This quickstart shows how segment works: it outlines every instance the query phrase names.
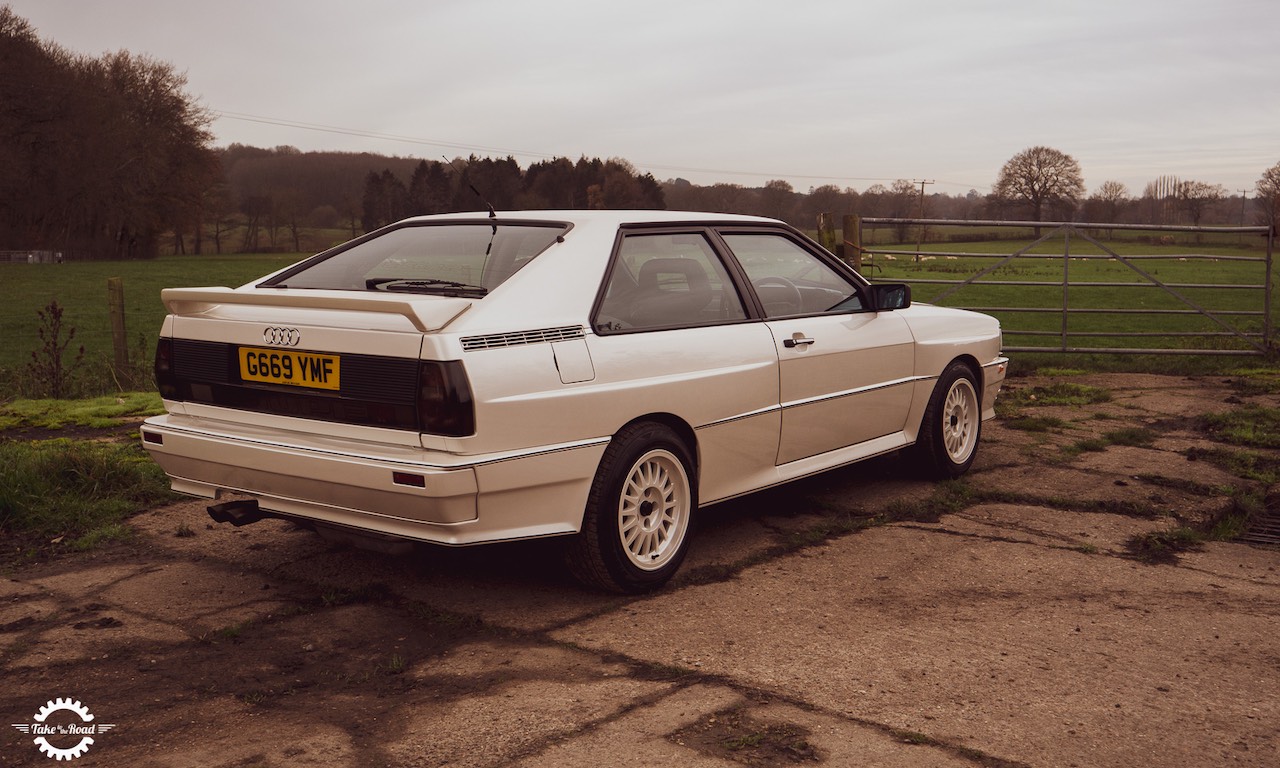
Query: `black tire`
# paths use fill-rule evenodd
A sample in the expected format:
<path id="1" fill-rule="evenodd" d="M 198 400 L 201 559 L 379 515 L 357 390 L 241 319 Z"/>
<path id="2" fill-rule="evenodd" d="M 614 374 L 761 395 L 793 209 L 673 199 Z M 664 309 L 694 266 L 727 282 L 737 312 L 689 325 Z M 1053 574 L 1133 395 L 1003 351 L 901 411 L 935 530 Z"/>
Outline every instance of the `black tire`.
<path id="1" fill-rule="evenodd" d="M 697 505 L 695 476 L 688 448 L 670 428 L 654 422 L 641 422 L 627 426 L 615 435 L 603 456 L 591 488 L 580 533 L 566 541 L 566 564 L 571 573 L 586 585 L 620 593 L 635 594 L 655 589 L 666 583 L 679 568 L 687 552 L 690 520 Z"/>
<path id="2" fill-rule="evenodd" d="M 970 366 L 956 360 L 948 366 L 940 377 L 924 414 L 912 459 L 926 476 L 941 479 L 951 479 L 963 475 L 971 466 L 977 454 L 981 430 L 981 392 L 976 375 Z"/>

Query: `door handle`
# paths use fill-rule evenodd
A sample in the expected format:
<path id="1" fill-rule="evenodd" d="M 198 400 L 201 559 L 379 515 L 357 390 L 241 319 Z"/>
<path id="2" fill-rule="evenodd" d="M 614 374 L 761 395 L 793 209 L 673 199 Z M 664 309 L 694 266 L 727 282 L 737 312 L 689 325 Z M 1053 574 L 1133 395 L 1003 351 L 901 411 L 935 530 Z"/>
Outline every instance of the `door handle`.
<path id="1" fill-rule="evenodd" d="M 806 346 L 814 344 L 816 340 L 801 336 L 796 336 L 798 337 L 788 338 L 783 340 L 784 347 L 791 348 Z"/>

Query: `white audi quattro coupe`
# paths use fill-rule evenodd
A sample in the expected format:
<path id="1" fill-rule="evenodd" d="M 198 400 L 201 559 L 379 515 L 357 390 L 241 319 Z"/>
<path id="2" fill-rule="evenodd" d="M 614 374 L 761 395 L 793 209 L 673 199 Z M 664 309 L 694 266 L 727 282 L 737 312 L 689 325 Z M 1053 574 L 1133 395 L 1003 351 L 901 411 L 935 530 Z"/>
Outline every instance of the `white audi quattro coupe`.
<path id="1" fill-rule="evenodd" d="M 911 303 L 907 285 L 870 283 L 797 230 L 777 220 L 737 215 L 658 211 L 532 211 L 438 215 L 405 219 L 238 288 L 169 288 L 154 370 L 167 413 L 145 421 L 141 440 L 180 492 L 210 498 L 245 496 L 208 507 L 214 520 L 241 525 L 269 517 L 286 518 L 362 546 L 393 552 L 413 541 L 459 545 L 563 535 L 568 569 L 588 585 L 639 593 L 667 582 L 686 556 L 691 522 L 698 508 L 902 448 L 935 477 L 958 477 L 975 461 L 982 421 L 990 417 L 1007 368 L 998 321 L 983 314 Z"/>

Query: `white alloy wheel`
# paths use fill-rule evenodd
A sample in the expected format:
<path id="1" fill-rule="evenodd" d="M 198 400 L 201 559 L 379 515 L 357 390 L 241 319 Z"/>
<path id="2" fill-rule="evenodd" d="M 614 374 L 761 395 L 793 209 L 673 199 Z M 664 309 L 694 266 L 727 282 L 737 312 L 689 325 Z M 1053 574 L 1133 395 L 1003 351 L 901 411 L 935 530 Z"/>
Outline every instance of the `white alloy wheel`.
<path id="1" fill-rule="evenodd" d="M 942 373 L 927 405 L 917 436 L 917 441 L 910 454 L 920 471 L 929 476 L 942 479 L 956 478 L 965 473 L 975 460 L 980 440 L 981 428 L 981 404 L 977 382 L 977 375 L 970 366 L 960 361 L 953 361 Z"/>
<path id="2" fill-rule="evenodd" d="M 976 447 L 980 421 L 980 407 L 974 386 L 968 378 L 958 378 L 950 387 L 945 398 L 942 411 L 942 436 L 945 449 L 952 462 L 959 465 L 967 462 Z"/>
<path id="3" fill-rule="evenodd" d="M 688 550 L 692 517 L 697 508 L 696 469 L 691 448 L 668 425 L 645 421 L 626 425 L 616 434 L 603 455 L 589 494 L 579 535 L 567 538 L 565 552 L 567 568 L 583 583 L 606 590 L 634 594 L 659 588 L 677 572 Z"/>
<path id="4" fill-rule="evenodd" d="M 680 549 L 687 530 L 690 514 L 689 479 L 680 460 L 668 450 L 652 449 L 636 461 L 624 482 L 618 504 L 618 532 L 624 552 L 634 566 L 644 571 L 653 571 L 664 567 Z"/>

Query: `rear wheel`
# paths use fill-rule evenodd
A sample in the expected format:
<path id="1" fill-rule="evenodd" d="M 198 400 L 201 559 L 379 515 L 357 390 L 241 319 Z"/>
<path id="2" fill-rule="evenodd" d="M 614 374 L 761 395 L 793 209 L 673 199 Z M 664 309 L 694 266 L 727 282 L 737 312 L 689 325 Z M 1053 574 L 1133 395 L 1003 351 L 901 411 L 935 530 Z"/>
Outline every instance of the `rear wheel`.
<path id="1" fill-rule="evenodd" d="M 626 593 L 638 593 L 657 588 L 672 577 L 685 557 L 691 515 L 697 504 L 689 450 L 673 431 L 659 423 L 643 422 L 621 429 L 607 448 L 591 488 L 580 533 L 569 541 L 566 552 L 567 567 L 579 580 L 591 586 Z"/>
<path id="2" fill-rule="evenodd" d="M 950 364 L 939 379 L 925 412 L 913 456 L 924 472 L 933 477 L 948 479 L 960 476 L 968 470 L 976 457 L 981 428 L 981 407 L 976 376 L 971 368 L 962 362 L 957 361 Z"/>

